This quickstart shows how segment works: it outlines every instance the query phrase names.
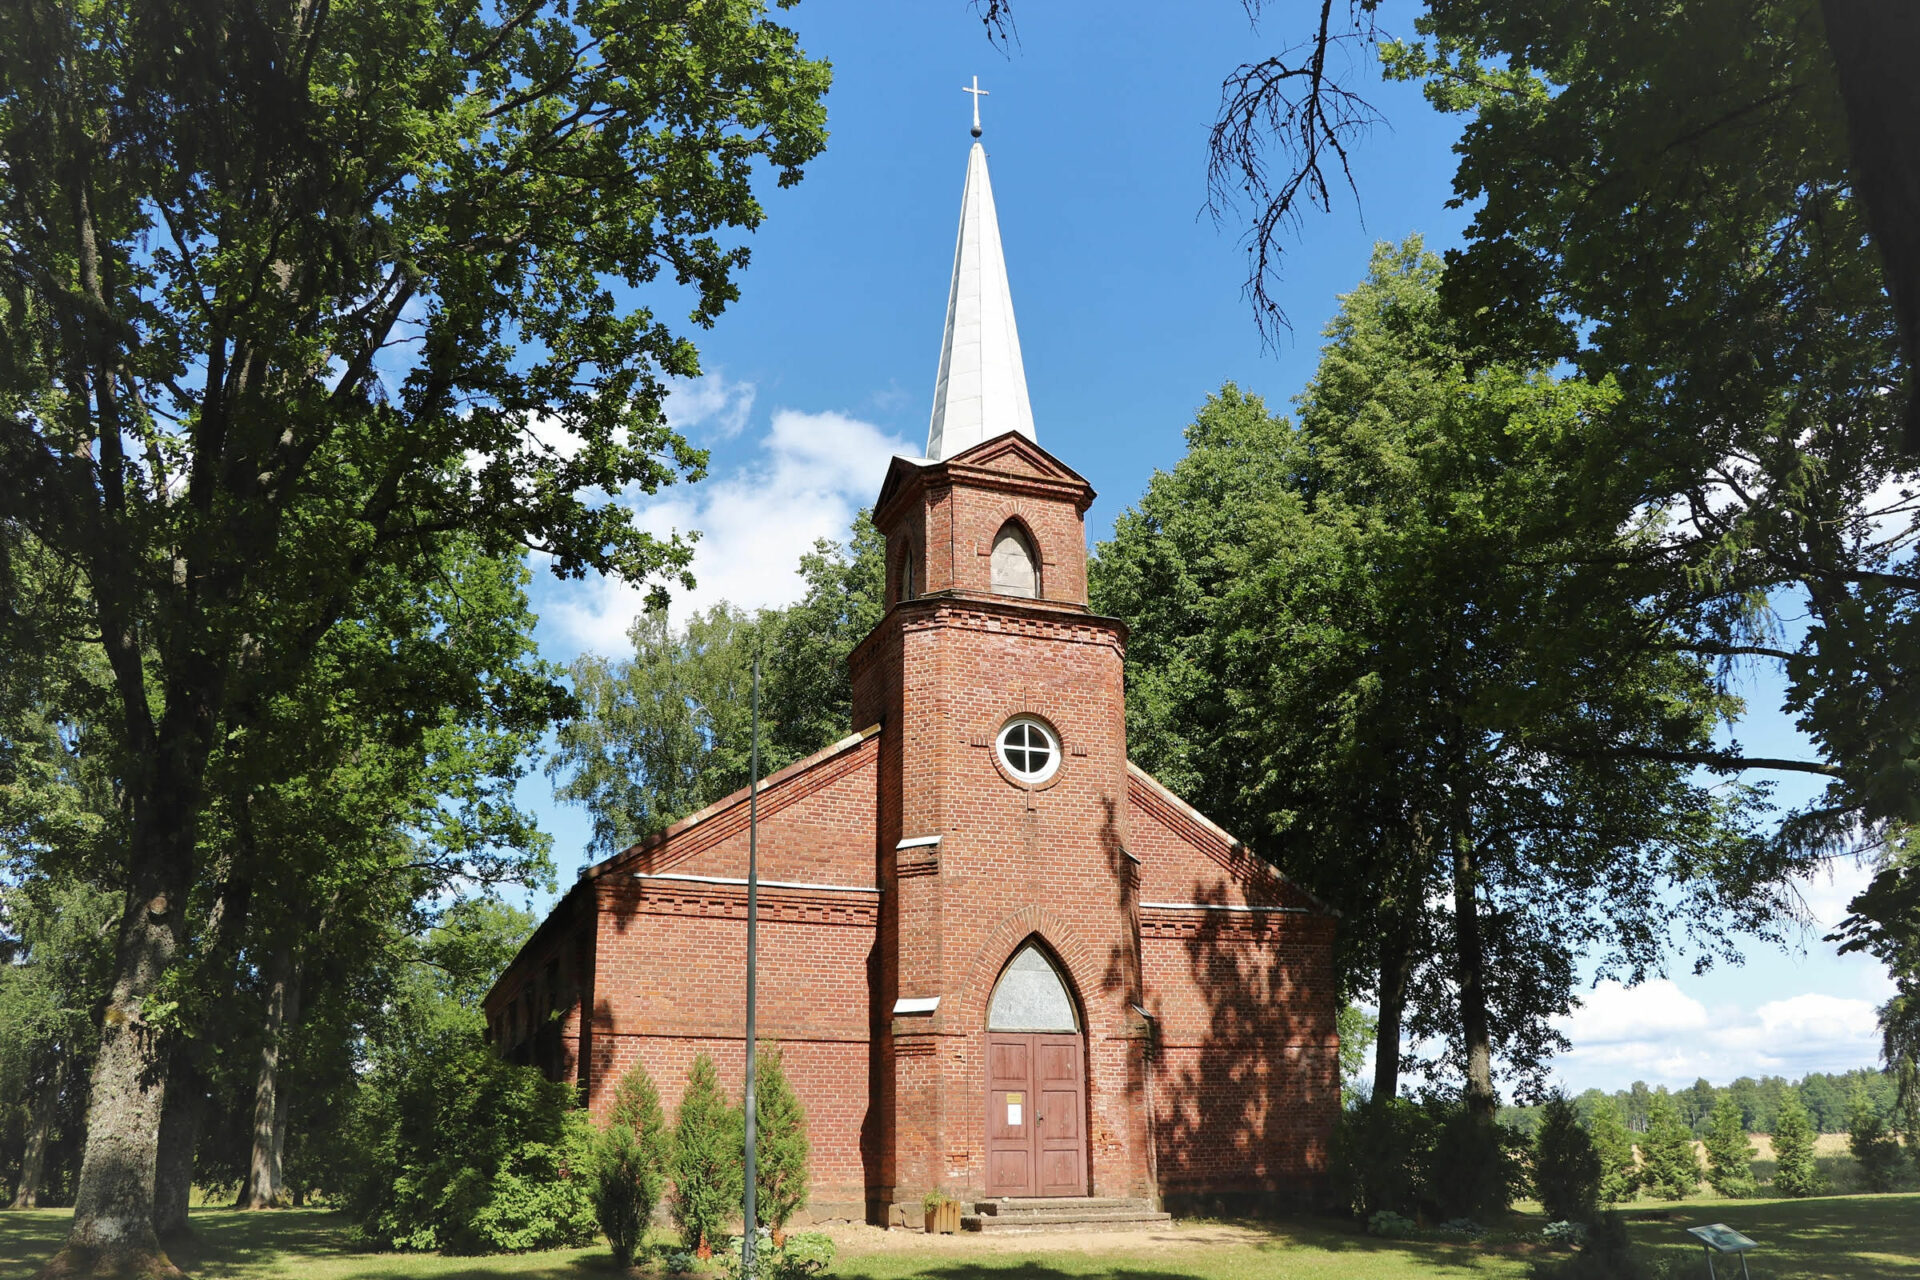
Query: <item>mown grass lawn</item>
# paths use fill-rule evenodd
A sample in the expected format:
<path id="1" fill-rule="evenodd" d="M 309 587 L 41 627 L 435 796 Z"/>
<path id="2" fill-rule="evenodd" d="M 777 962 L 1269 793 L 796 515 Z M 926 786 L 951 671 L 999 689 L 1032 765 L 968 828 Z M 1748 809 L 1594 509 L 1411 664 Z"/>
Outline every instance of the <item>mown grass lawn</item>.
<path id="1" fill-rule="evenodd" d="M 836 1275 L 861 1280 L 998 1280 L 1094 1277 L 1125 1280 L 1521 1280 L 1535 1251 L 1526 1246 L 1491 1249 L 1444 1243 L 1377 1240 L 1338 1223 L 1307 1219 L 1278 1223 L 1183 1222 L 1167 1230 L 1104 1239 L 933 1237 L 837 1227 Z M 1751 1260 L 1754 1280 L 1920 1280 L 1920 1193 L 1836 1197 L 1797 1201 L 1708 1199 L 1628 1208 L 1634 1239 L 1678 1268 L 1671 1275 L 1705 1275 L 1700 1250 L 1684 1232 L 1687 1226 L 1724 1220 L 1763 1243 Z M 266 1280 L 283 1277 L 319 1280 L 588 1280 L 613 1274 L 605 1247 L 504 1257 L 470 1258 L 370 1253 L 351 1248 L 344 1220 L 321 1209 L 249 1214 L 207 1208 L 192 1213 L 196 1239 L 173 1250 L 173 1257 L 190 1275 L 217 1280 Z M 57 1248 L 68 1223 L 66 1210 L 0 1211 L 0 1280 L 27 1280 Z M 1515 1227 L 1538 1225 L 1538 1216 L 1516 1215 Z"/>

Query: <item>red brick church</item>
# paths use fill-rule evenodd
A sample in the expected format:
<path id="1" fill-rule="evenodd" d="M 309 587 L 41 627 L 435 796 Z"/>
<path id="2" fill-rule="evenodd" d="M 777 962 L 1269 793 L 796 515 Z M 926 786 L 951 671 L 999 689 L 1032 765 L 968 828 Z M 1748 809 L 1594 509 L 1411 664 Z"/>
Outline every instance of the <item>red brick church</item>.
<path id="1" fill-rule="evenodd" d="M 922 1195 L 937 1188 L 962 1201 L 1031 1197 L 1108 1197 L 1156 1204 L 1240 1201 L 1308 1191 L 1323 1171 L 1338 1098 L 1332 914 L 1128 760 L 1123 707 L 1124 625 L 1088 610 L 1084 516 L 1095 495 L 1085 480 L 1037 444 L 983 149 L 971 149 L 926 458 L 894 458 L 874 508 L 889 566 L 888 614 L 851 655 L 854 733 L 763 781 L 759 798 L 759 1035 L 776 1043 L 809 1118 L 814 1215 L 917 1225 Z M 643 1062 L 671 1111 L 696 1053 L 708 1052 L 731 1081 L 742 1073 L 748 804 L 743 790 L 588 870 L 554 909 L 486 999 L 490 1037 L 503 1053 L 576 1083 L 597 1115 L 623 1072 Z"/>

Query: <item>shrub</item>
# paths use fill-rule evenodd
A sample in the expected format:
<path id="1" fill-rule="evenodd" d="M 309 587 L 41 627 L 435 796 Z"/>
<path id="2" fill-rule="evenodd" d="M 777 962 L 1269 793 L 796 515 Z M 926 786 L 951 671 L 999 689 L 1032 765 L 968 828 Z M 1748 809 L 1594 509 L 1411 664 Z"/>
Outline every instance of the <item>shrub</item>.
<path id="1" fill-rule="evenodd" d="M 1588 1119 L 1587 1129 L 1600 1161 L 1601 1172 L 1598 1187 L 1599 1200 L 1611 1204 L 1632 1199 L 1639 1187 L 1639 1173 L 1631 1138 L 1617 1105 L 1610 1099 L 1603 1099 L 1595 1106 Z"/>
<path id="2" fill-rule="evenodd" d="M 1330 1162 L 1333 1190 L 1343 1207 L 1356 1218 L 1369 1222 L 1382 1210 L 1407 1218 L 1415 1213 L 1423 1186 L 1423 1173 L 1429 1162 L 1433 1125 L 1430 1117 L 1419 1105 L 1403 1098 L 1379 1098 L 1343 1111 L 1333 1135 Z"/>
<path id="3" fill-rule="evenodd" d="M 781 1056 L 776 1046 L 760 1045 L 756 1054 L 756 1211 L 760 1221 L 771 1228 L 775 1240 L 781 1240 L 791 1216 L 807 1202 L 809 1189 L 809 1149 L 804 1111 L 783 1072 Z"/>
<path id="4" fill-rule="evenodd" d="M 712 1244 L 741 1204 L 743 1189 L 742 1114 L 727 1101 L 711 1058 L 703 1053 L 694 1059 L 677 1116 L 672 1161 L 674 1184 L 672 1211 L 687 1247 L 702 1257 L 711 1256 Z"/>
<path id="5" fill-rule="evenodd" d="M 1591 1138 L 1579 1124 L 1573 1103 L 1562 1093 L 1556 1092 L 1545 1101 L 1534 1149 L 1534 1177 L 1536 1193 L 1550 1221 L 1590 1221 L 1597 1208 L 1603 1164 Z"/>
<path id="6" fill-rule="evenodd" d="M 1824 1180 L 1819 1173 L 1814 1158 L 1815 1137 L 1809 1117 L 1796 1091 L 1789 1089 L 1775 1119 L 1772 1138 L 1776 1160 L 1772 1186 L 1777 1195 L 1803 1197 L 1821 1194 L 1825 1189 Z"/>
<path id="7" fill-rule="evenodd" d="M 1423 1179 L 1423 1200 L 1436 1206 L 1440 1215 L 1450 1219 L 1492 1216 L 1505 1212 L 1524 1185 L 1528 1143 L 1521 1133 L 1474 1114 L 1461 1103 L 1431 1100 L 1425 1105 L 1434 1118 L 1433 1139 Z"/>
<path id="8" fill-rule="evenodd" d="M 596 1139 L 594 1153 L 594 1198 L 597 1219 L 610 1244 L 616 1266 L 629 1267 L 660 1196 L 670 1152 L 670 1143 L 658 1094 L 642 1066 L 636 1065 L 617 1084 L 608 1118 L 608 1128 Z"/>
<path id="9" fill-rule="evenodd" d="M 1619 1214 L 1610 1212 L 1600 1216 L 1587 1233 L 1585 1243 L 1570 1257 L 1559 1259 L 1537 1259 L 1529 1270 L 1530 1280 L 1650 1280 L 1649 1270 L 1632 1255 L 1629 1236 Z"/>
<path id="10" fill-rule="evenodd" d="M 1416 1224 L 1410 1219 L 1390 1210 L 1383 1209 L 1377 1211 L 1368 1217 L 1366 1230 L 1369 1234 L 1385 1238 L 1410 1238 L 1418 1233 Z"/>
<path id="11" fill-rule="evenodd" d="M 1752 1195 L 1758 1187 L 1751 1164 L 1756 1151 L 1749 1141 L 1741 1108 L 1730 1091 L 1721 1093 L 1712 1111 L 1705 1136 L 1709 1183 L 1722 1195 L 1738 1198 Z"/>
<path id="12" fill-rule="evenodd" d="M 535 1070 L 501 1062 L 470 1027 L 446 1027 L 421 1036 L 406 1052 L 383 1063 L 363 1085 L 352 1125 L 362 1160 L 348 1192 L 347 1207 L 363 1237 L 383 1248 L 469 1254 L 553 1248 L 587 1243 L 595 1231 L 589 1188 L 590 1125 L 574 1105 L 573 1087 L 548 1081 Z"/>
<path id="13" fill-rule="evenodd" d="M 1898 1139 L 1875 1107 L 1864 1089 L 1855 1089 L 1848 1112 L 1849 1148 L 1857 1163 L 1863 1188 L 1873 1193 L 1894 1190 L 1901 1162 L 1901 1151 Z"/>
<path id="14" fill-rule="evenodd" d="M 835 1247 L 830 1238 L 821 1233 L 798 1233 L 776 1245 L 771 1229 L 761 1228 L 758 1233 L 753 1273 L 750 1278 L 743 1269 L 742 1250 L 743 1237 L 737 1236 L 730 1238 L 727 1251 L 720 1261 L 720 1271 L 729 1280 L 806 1280 L 823 1275 L 830 1269 Z"/>
<path id="15" fill-rule="evenodd" d="M 1672 1096 L 1663 1088 L 1654 1093 L 1649 1108 L 1648 1127 L 1642 1146 L 1645 1165 L 1643 1176 L 1644 1182 L 1651 1194 L 1666 1199 L 1679 1199 L 1697 1190 L 1701 1172 L 1692 1132 L 1681 1118 Z"/>

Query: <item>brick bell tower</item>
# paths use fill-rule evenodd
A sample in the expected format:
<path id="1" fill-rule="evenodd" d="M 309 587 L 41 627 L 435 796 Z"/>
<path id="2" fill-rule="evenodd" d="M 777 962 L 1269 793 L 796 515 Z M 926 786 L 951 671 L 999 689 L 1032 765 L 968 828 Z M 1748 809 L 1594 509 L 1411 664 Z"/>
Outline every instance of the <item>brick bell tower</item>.
<path id="1" fill-rule="evenodd" d="M 855 724 L 881 724 L 876 858 L 883 901 L 874 972 L 873 1069 L 865 1147 L 870 1220 L 897 1225 L 917 1221 L 922 1195 L 938 1189 L 961 1201 L 1003 1196 L 1153 1196 L 1135 862 L 1126 851 L 1128 776 L 1123 700 L 1124 625 L 1088 610 L 1084 516 L 1095 495 L 1085 480 L 1037 445 L 983 148 L 975 141 L 969 160 L 926 459 L 894 459 L 874 509 L 887 549 L 889 613 L 851 656 Z"/>

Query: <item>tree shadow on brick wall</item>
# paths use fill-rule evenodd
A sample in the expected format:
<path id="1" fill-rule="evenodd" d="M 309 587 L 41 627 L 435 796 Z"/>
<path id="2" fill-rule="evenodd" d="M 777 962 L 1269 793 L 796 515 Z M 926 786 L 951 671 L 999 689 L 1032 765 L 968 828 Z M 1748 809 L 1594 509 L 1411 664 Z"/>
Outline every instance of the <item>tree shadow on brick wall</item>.
<path id="1" fill-rule="evenodd" d="M 1153 1085 L 1159 1182 L 1164 1193 L 1176 1204 L 1232 1210 L 1271 1206 L 1279 1200 L 1297 1201 L 1315 1193 L 1338 1103 L 1337 1052 L 1326 1044 L 1331 1012 L 1317 1013 L 1313 1001 L 1326 1002 L 1326 993 L 1313 991 L 1297 915 L 1217 910 L 1229 905 L 1225 885 L 1194 885 L 1189 901 L 1202 909 L 1181 938 L 1193 986 L 1206 1004 L 1199 1043 L 1177 1036 L 1155 1047 L 1159 1062 Z"/>

